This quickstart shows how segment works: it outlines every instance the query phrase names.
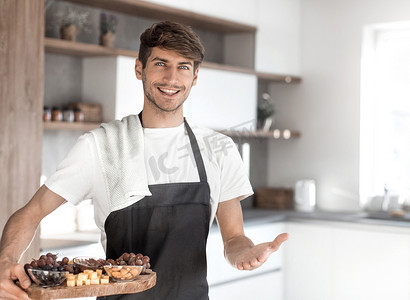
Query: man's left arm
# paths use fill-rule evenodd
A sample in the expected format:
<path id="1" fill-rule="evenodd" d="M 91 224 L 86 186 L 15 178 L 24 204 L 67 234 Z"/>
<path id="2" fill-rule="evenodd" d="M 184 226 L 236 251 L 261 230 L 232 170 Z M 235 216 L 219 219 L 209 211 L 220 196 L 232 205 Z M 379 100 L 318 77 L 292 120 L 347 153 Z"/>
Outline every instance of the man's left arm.
<path id="1" fill-rule="evenodd" d="M 277 251 L 282 243 L 288 239 L 288 233 L 283 233 L 277 236 L 273 241 L 263 243 L 256 245 L 248 238 L 244 235 L 242 210 L 239 197 L 234 199 L 219 203 L 216 216 L 224 244 L 225 257 L 232 266 L 240 270 L 252 270 L 258 268 L 267 260 L 271 253 Z"/>

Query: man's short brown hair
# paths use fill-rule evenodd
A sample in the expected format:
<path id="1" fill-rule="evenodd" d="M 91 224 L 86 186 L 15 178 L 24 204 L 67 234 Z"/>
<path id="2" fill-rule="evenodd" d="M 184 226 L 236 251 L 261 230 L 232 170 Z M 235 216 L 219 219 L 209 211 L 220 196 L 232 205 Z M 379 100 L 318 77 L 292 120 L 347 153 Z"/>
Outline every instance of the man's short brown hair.
<path id="1" fill-rule="evenodd" d="M 144 67 L 145 69 L 148 58 L 150 56 L 153 47 L 159 47 L 167 50 L 171 50 L 186 58 L 194 60 L 194 71 L 204 59 L 204 48 L 198 35 L 190 27 L 175 22 L 165 21 L 154 24 L 143 32 L 140 37 L 140 46 L 138 59 L 142 62 L 143 69 Z"/>

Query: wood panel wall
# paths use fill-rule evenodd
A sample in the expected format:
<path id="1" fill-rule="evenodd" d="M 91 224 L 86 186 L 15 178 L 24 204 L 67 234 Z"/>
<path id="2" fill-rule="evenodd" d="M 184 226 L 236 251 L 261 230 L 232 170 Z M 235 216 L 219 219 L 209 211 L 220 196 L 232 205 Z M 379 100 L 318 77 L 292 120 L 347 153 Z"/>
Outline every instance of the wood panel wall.
<path id="1" fill-rule="evenodd" d="M 14 212 L 28 202 L 39 187 L 41 170 L 42 132 L 42 124 L 44 56 L 44 0 L 0 0 L 0 230 L 2 231 L 7 220 Z M 33 257 L 38 257 L 39 249 L 39 239 L 37 234 L 22 261 L 26 261 Z"/>

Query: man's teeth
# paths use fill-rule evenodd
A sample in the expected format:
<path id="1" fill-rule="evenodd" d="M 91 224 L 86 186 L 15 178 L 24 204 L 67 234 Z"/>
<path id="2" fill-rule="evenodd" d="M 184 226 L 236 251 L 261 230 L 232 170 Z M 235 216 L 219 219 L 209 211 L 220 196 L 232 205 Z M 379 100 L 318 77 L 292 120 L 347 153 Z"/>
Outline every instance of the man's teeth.
<path id="1" fill-rule="evenodd" d="M 169 95 L 172 95 L 177 93 L 179 91 L 177 90 L 164 89 L 160 89 L 160 91 Z"/>

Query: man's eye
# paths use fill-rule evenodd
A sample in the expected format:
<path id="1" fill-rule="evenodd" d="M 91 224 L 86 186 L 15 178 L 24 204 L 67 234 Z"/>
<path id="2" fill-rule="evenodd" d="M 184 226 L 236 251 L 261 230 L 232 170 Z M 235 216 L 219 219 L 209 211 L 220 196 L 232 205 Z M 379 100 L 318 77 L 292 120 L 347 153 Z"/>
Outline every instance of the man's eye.
<path id="1" fill-rule="evenodd" d="M 181 69 L 185 70 L 189 70 L 189 67 L 187 66 L 180 66 Z"/>
<path id="2" fill-rule="evenodd" d="M 166 65 L 162 62 L 158 62 L 154 65 L 159 66 L 163 66 Z"/>

